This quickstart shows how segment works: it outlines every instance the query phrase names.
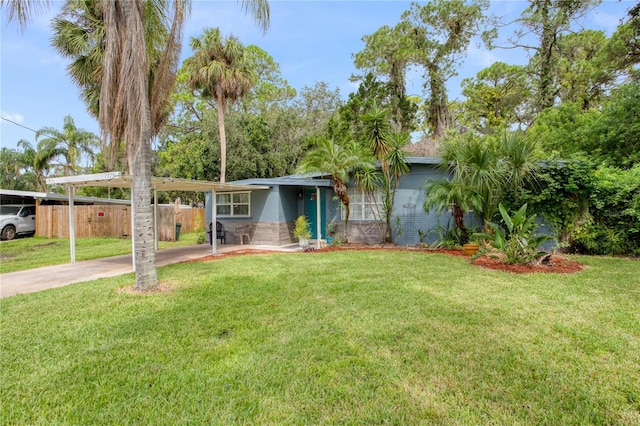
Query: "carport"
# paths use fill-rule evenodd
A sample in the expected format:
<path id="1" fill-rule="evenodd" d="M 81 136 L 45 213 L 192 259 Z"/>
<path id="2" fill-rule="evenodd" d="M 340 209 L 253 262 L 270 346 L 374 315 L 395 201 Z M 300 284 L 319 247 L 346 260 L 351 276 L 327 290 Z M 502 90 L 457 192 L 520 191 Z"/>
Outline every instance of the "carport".
<path id="1" fill-rule="evenodd" d="M 158 191 L 212 192 L 211 212 L 212 224 L 216 222 L 216 192 L 243 192 L 269 189 L 269 186 L 243 185 L 217 182 L 158 177 L 152 177 L 151 184 L 154 194 L 154 239 L 156 252 L 158 248 L 158 234 L 156 217 L 158 201 L 157 196 Z M 74 197 L 75 188 L 84 187 L 131 188 L 132 184 L 132 176 L 121 172 L 108 172 L 106 173 L 80 175 L 52 178 L 45 180 L 50 185 L 61 185 L 68 189 L 69 205 L 70 253 L 71 263 L 75 263 L 75 230 Z M 217 250 L 216 239 L 212 238 L 211 244 L 213 255 Z M 135 259 L 135 246 L 134 241 L 135 233 L 132 233 L 132 241 L 133 259 Z M 131 219 L 133 228 L 133 219 L 134 215 L 132 202 L 131 208 L 132 212 Z"/>

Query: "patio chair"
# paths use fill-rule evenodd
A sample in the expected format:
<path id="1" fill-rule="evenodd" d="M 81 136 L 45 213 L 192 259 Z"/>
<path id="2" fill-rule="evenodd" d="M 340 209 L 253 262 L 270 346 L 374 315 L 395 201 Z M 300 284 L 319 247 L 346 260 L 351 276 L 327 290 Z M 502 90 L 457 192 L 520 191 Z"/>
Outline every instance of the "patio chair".
<path id="1" fill-rule="evenodd" d="M 221 222 L 216 222 L 216 238 L 218 241 L 219 239 L 222 244 L 226 244 L 226 232 L 228 231 L 225 231 L 223 226 Z M 212 244 L 213 239 L 212 236 L 213 232 L 212 231 L 212 223 L 210 223 L 209 226 L 209 232 L 208 230 L 210 244 Z"/>
<path id="2" fill-rule="evenodd" d="M 250 233 L 252 228 L 252 224 L 246 224 L 235 228 L 235 230 L 234 234 L 240 238 L 240 244 L 243 245 L 244 243 L 244 238 L 245 236 L 247 240 L 247 244 L 251 242 L 250 237 Z"/>

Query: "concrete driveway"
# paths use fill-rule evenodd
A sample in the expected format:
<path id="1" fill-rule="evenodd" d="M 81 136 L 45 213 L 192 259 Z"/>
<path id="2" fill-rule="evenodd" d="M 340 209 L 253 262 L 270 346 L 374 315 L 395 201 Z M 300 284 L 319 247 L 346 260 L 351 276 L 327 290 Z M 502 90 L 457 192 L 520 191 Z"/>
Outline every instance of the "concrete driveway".
<path id="1" fill-rule="evenodd" d="M 100 278 L 111 277 L 133 272 L 132 261 L 132 255 L 124 255 L 75 263 L 50 266 L 10 273 L 0 274 L 0 298 L 65 286 L 75 283 L 95 280 Z M 165 249 L 156 252 L 156 265 L 161 266 L 204 257 L 211 254 L 211 245 L 196 245 Z M 222 254 L 240 249 L 247 249 L 293 251 L 294 246 L 280 247 L 225 245 L 217 245 L 217 253 Z"/>

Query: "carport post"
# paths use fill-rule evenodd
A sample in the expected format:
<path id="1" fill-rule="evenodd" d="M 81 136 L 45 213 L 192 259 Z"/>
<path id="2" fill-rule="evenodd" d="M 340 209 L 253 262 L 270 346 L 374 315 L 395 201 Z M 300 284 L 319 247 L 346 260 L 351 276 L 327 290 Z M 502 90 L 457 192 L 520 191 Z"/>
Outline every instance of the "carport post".
<path id="1" fill-rule="evenodd" d="M 158 226 L 157 222 L 158 216 L 157 217 L 158 212 L 157 208 L 158 202 L 157 193 L 157 189 L 154 189 L 154 236 L 155 250 L 158 251 Z"/>
<path id="2" fill-rule="evenodd" d="M 74 186 L 69 186 L 69 210 L 68 214 L 69 220 L 69 227 L 70 249 L 70 263 L 75 263 L 75 228 L 74 205 L 74 190 L 75 190 Z"/>
<path id="3" fill-rule="evenodd" d="M 316 222 L 317 232 L 317 248 L 320 249 L 321 247 L 321 241 L 322 237 L 321 232 L 321 204 L 320 191 L 320 187 L 316 186 L 317 212 L 317 218 Z"/>
<path id="4" fill-rule="evenodd" d="M 211 214 L 212 221 L 211 224 L 211 236 L 212 254 L 216 254 L 217 250 L 217 239 L 216 214 L 217 209 L 216 206 L 216 196 L 215 187 L 212 187 L 211 208 L 212 209 Z"/>
<path id="5" fill-rule="evenodd" d="M 132 266 L 133 272 L 136 272 L 136 264 L 135 257 L 136 253 L 135 246 L 135 235 L 134 224 L 135 226 L 134 217 L 134 200 L 132 195 L 131 200 L 131 212 L 130 223 L 132 247 Z M 132 190 L 132 194 L 133 196 L 133 192 Z"/>

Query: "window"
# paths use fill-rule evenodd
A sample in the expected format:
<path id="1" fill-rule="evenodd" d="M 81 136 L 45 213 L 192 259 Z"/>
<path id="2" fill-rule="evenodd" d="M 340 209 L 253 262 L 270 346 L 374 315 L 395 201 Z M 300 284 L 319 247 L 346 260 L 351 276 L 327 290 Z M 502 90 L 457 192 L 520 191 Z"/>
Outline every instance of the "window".
<path id="1" fill-rule="evenodd" d="M 350 215 L 349 220 L 360 221 L 368 221 L 381 220 L 383 213 L 383 201 L 384 195 L 382 191 L 377 190 L 372 194 L 366 194 L 358 189 L 356 188 L 349 188 L 348 193 L 350 201 Z M 341 217 L 343 221 L 345 218 L 345 211 L 344 206 L 342 206 Z"/>
<path id="2" fill-rule="evenodd" d="M 250 192 L 239 192 L 237 193 L 220 193 L 216 194 L 216 215 L 222 217 L 250 217 Z"/>

